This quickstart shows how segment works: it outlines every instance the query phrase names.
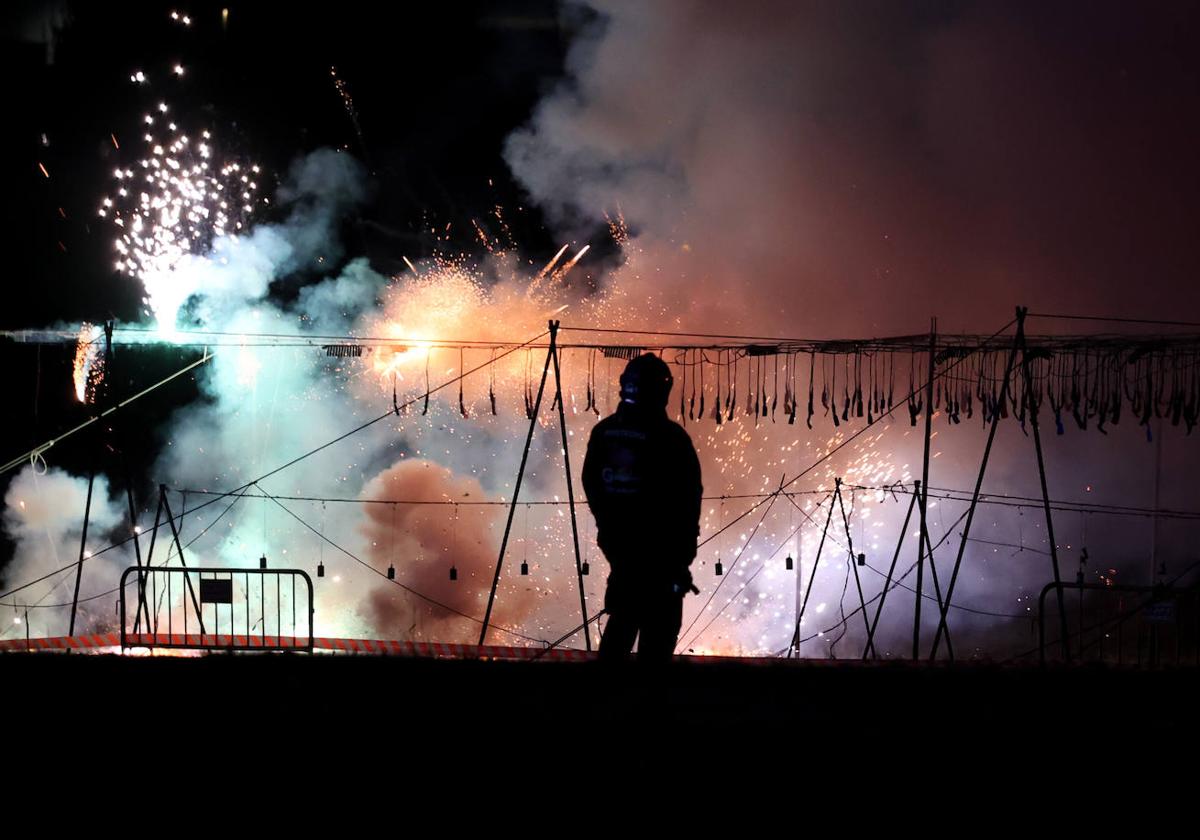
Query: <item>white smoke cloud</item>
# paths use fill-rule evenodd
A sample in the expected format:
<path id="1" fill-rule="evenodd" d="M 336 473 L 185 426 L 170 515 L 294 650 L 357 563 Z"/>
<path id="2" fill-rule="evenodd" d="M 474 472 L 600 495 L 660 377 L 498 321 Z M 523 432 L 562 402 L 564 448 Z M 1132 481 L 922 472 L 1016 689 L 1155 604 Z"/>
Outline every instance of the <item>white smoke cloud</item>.
<path id="1" fill-rule="evenodd" d="M 621 210 L 636 244 L 621 284 L 657 318 L 663 309 L 695 329 L 720 323 L 728 331 L 811 336 L 914 333 L 938 314 L 944 331 L 986 331 L 1008 321 L 1017 302 L 1042 311 L 1098 311 L 1163 317 L 1165 301 L 1196 306 L 1196 293 L 1178 258 L 1182 225 L 1195 214 L 1168 185 L 1187 156 L 1178 143 L 1195 132 L 1179 120 L 1192 109 L 1192 90 L 1148 70 L 1137 95 L 1154 105 L 1134 114 L 1112 88 L 1103 50 L 1065 39 L 1054 13 L 1010 15 L 988 4 L 958 4 L 935 15 L 892 3 L 717 2 L 592 0 L 567 7 L 577 17 L 592 17 L 569 49 L 566 77 L 508 142 L 507 157 L 516 177 L 567 233 L 574 234 Z M 1084 38 L 1125 43 L 1156 56 L 1155 26 L 1123 16 L 1101 16 Z M 1150 170 L 1128 166 L 1130 149 L 1140 149 L 1144 160 L 1174 161 Z"/>
<path id="2" fill-rule="evenodd" d="M 336 265 L 343 253 L 337 227 L 347 213 L 364 199 L 367 193 L 365 171 L 351 156 L 323 148 L 295 161 L 279 191 L 278 204 L 289 212 L 285 221 L 279 224 L 259 224 L 244 236 L 219 237 L 208 254 L 187 256 L 173 268 L 169 280 L 152 284 L 161 295 L 172 295 L 176 311 L 191 298 L 188 315 L 202 325 L 227 324 L 236 318 L 244 305 L 264 300 L 273 281 L 300 270 L 316 271 L 323 265 Z M 154 311 L 171 312 L 171 301 L 160 301 Z"/>
<path id="3" fill-rule="evenodd" d="M 66 635 L 69 611 L 47 606 L 71 602 L 74 592 L 75 566 L 79 558 L 83 511 L 87 497 L 87 479 L 73 476 L 55 467 L 44 472 L 27 465 L 12 481 L 4 497 L 3 528 L 15 544 L 14 555 L 3 576 L 6 584 L 24 583 L 63 569 L 67 569 L 13 596 L 12 602 L 28 608 L 29 631 L 33 636 Z M 133 552 L 118 549 L 85 561 L 80 588 L 80 627 L 101 630 L 114 623 L 113 605 L 117 596 L 93 598 L 115 587 L 118 575 Z M 129 533 L 118 528 L 124 509 L 120 502 L 109 498 L 109 483 L 103 475 L 97 475 L 93 488 L 88 539 L 85 550 L 90 553 L 108 545 L 112 538 L 123 539 Z M 8 637 L 24 635 L 24 627 L 14 627 L 11 618 L 4 616 L 3 632 Z M 14 610 L 12 618 L 24 617 L 24 610 Z"/>

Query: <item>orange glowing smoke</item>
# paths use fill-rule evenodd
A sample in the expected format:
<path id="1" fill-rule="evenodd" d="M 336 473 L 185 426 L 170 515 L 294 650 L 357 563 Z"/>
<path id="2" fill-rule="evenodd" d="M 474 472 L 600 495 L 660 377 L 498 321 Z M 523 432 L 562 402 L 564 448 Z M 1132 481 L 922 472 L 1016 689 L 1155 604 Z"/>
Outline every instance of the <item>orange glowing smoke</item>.
<path id="1" fill-rule="evenodd" d="M 396 342 L 387 346 L 375 346 L 369 357 L 369 365 L 383 388 L 390 389 L 394 382 L 400 391 L 422 392 L 427 368 L 433 385 L 458 373 L 460 352 L 443 346 L 468 341 L 479 348 L 466 351 L 467 368 L 482 363 L 494 347 L 512 342 L 523 342 L 545 331 L 548 319 L 573 306 L 580 310 L 593 311 L 602 299 L 574 303 L 562 285 L 549 278 L 540 289 L 519 278 L 487 286 L 470 268 L 455 262 L 442 262 L 420 273 L 400 277 L 385 295 L 381 313 L 360 327 L 363 334 Z M 478 381 L 493 375 L 497 389 L 516 393 L 524 375 L 527 360 L 524 354 L 513 354 L 498 361 L 490 371 L 477 373 Z M 535 276 L 543 278 L 552 269 L 556 258 Z"/>
<path id="2" fill-rule="evenodd" d="M 373 566 L 381 571 L 393 564 L 397 571 L 396 580 L 463 614 L 482 616 L 492 578 L 498 534 L 504 523 L 504 506 L 425 504 L 368 504 L 363 530 L 370 546 L 368 555 Z M 372 589 L 362 608 L 372 625 L 391 638 L 426 638 L 446 641 L 458 636 L 467 641 L 480 628 L 454 612 L 419 598 L 393 583 L 384 580 Z M 364 499 L 427 502 L 477 502 L 489 499 L 476 479 L 457 476 L 450 470 L 427 460 L 416 459 L 399 462 L 372 480 L 363 493 Z M 520 626 L 535 608 L 539 592 L 518 582 L 501 587 L 493 616 L 497 625 Z M 454 565 L 459 579 L 451 582 L 448 570 Z"/>

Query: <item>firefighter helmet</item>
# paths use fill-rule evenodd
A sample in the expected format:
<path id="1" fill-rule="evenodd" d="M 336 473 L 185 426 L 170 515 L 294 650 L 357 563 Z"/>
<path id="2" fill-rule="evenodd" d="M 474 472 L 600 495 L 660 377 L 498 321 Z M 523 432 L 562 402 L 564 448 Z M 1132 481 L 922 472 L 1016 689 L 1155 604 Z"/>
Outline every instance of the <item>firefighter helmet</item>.
<path id="1" fill-rule="evenodd" d="M 673 383 L 673 377 L 667 364 L 654 354 L 644 353 L 629 362 L 620 377 L 621 402 L 647 407 L 665 408 Z"/>

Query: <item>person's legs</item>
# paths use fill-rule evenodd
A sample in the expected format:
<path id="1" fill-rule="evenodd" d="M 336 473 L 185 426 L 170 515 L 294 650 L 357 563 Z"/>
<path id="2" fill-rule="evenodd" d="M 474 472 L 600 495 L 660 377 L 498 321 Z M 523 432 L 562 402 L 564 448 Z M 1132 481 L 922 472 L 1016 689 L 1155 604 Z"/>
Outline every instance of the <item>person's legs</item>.
<path id="1" fill-rule="evenodd" d="M 638 642 L 638 650 L 637 657 L 639 662 L 669 662 L 673 657 L 682 621 L 683 596 L 668 592 L 665 596 L 649 598 L 643 611 L 641 633 Z"/>
<path id="2" fill-rule="evenodd" d="M 608 616 L 599 647 L 599 659 L 604 660 L 617 660 L 626 658 L 632 651 L 639 629 L 639 617 L 636 600 L 631 586 L 617 574 L 610 574 L 605 594 L 605 606 Z"/>
<path id="3" fill-rule="evenodd" d="M 601 660 L 617 660 L 626 658 L 632 650 L 638 634 L 638 624 L 636 615 L 626 612 L 619 612 L 615 614 L 610 613 L 600 642 L 598 655 Z"/>

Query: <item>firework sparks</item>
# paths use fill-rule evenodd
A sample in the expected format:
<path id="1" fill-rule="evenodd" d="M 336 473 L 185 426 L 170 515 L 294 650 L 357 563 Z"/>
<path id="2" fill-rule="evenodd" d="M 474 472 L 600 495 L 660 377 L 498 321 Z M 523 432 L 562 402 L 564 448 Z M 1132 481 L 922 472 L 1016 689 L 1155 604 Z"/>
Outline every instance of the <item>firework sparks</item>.
<path id="1" fill-rule="evenodd" d="M 367 155 L 365 138 L 361 126 L 358 113 L 353 99 L 345 82 L 338 74 L 336 67 L 331 66 L 330 73 L 336 90 L 350 119 L 364 155 Z"/>
<path id="2" fill-rule="evenodd" d="M 554 256 L 533 278 L 528 288 L 527 296 L 532 297 L 539 291 L 544 279 L 551 274 L 563 255 L 569 249 L 569 244 L 564 244 Z"/>
<path id="3" fill-rule="evenodd" d="M 628 228 L 625 218 L 619 207 L 614 217 L 605 212 L 604 217 L 607 223 L 611 237 L 617 245 L 622 246 L 626 243 L 629 237 Z"/>
<path id="4" fill-rule="evenodd" d="M 539 279 L 547 275 L 555 266 L 567 250 L 569 246 L 568 244 L 564 244 L 556 254 L 538 274 L 535 279 Z"/>
<path id="5" fill-rule="evenodd" d="M 219 161 L 211 133 L 206 130 L 194 139 L 173 120 L 159 126 L 159 120 L 165 120 L 171 108 L 163 101 L 156 109 L 158 116 L 147 114 L 142 119 L 148 130 L 142 137 L 146 154 L 132 166 L 117 168 L 113 174 L 116 184 L 115 194 L 104 198 L 98 213 L 118 227 L 116 268 L 142 280 L 149 305 L 161 330 L 169 332 L 174 328 L 176 313 L 192 290 L 173 275 L 183 258 L 190 256 L 202 258 L 220 237 L 236 237 L 248 222 L 259 203 L 258 188 L 259 167 L 236 160 Z"/>
<path id="6" fill-rule="evenodd" d="M 103 378 L 103 368 L 99 340 L 103 333 L 102 328 L 85 322 L 80 328 L 73 365 L 73 382 L 77 400 L 82 403 L 89 403 L 94 397 L 95 388 Z"/>
<path id="7" fill-rule="evenodd" d="M 557 281 L 561 282 L 565 279 L 567 275 L 587 252 L 591 246 L 586 244 L 573 258 L 566 263 L 560 271 L 556 272 L 554 276 Z"/>

